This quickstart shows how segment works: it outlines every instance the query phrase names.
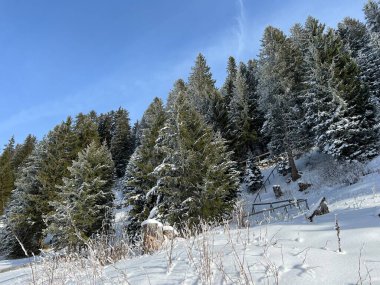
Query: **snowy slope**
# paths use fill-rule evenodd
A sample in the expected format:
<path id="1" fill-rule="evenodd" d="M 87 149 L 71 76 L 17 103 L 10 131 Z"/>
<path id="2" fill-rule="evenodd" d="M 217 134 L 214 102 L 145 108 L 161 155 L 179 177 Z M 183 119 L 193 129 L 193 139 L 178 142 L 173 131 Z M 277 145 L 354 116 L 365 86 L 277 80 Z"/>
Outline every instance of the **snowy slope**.
<path id="1" fill-rule="evenodd" d="M 186 239 L 176 239 L 173 250 L 168 246 L 156 254 L 142 256 L 120 261 L 101 268 L 97 273 L 96 283 L 84 269 L 77 269 L 81 274 L 74 275 L 75 268 L 71 268 L 66 275 L 71 280 L 70 284 L 229 284 L 380 284 L 380 196 L 380 157 L 369 163 L 366 168 L 354 166 L 358 169 L 344 170 L 356 183 L 349 185 L 338 174 L 342 169 L 334 169 L 334 162 L 326 161 L 326 157 L 313 153 L 298 160 L 297 165 L 303 173 L 302 181 L 314 184 L 306 193 L 297 191 L 297 183 L 286 184 L 287 178 L 277 175 L 272 179 L 268 189 L 276 183 L 286 191 L 286 197 L 307 198 L 311 206 L 319 200 L 322 196 L 326 197 L 330 211 L 327 215 L 316 217 L 313 223 L 308 222 L 302 214 L 290 219 L 259 225 L 252 223 L 252 227 L 237 230 L 233 225 L 216 228 L 194 238 Z M 0 273 L 0 284 L 31 284 L 31 269 L 26 267 Z M 339 220 L 342 253 L 338 252 L 338 242 L 335 227 L 335 218 Z M 46 267 L 35 265 L 36 276 L 43 276 L 48 271 Z M 248 210 L 254 195 L 242 193 Z M 264 201 L 274 201 L 272 190 L 262 196 Z M 358 178 L 357 172 L 362 172 L 367 175 Z M 56 284 L 64 284 L 67 280 L 60 279 Z M 265 170 L 264 175 L 271 171 Z"/>

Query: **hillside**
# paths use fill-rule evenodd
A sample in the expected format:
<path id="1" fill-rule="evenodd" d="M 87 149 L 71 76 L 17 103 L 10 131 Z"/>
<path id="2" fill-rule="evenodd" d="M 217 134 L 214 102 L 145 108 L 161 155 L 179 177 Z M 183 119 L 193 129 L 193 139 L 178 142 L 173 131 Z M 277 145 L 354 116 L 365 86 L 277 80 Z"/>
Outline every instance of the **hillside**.
<path id="1" fill-rule="evenodd" d="M 257 226 L 254 218 L 250 218 L 251 227 L 237 229 L 234 222 L 227 226 L 214 228 L 204 227 L 204 233 L 194 238 L 175 238 L 172 251 L 169 244 L 162 250 L 152 255 L 144 255 L 124 260 L 96 269 L 97 278 L 94 279 L 93 268 L 75 269 L 70 262 L 63 262 L 54 270 L 55 284 L 217 284 L 380 284 L 380 248 L 377 240 L 380 235 L 380 156 L 359 169 L 364 172 L 364 176 L 358 177 L 358 169 L 345 169 L 347 178 L 349 173 L 352 179 L 357 178 L 356 183 L 349 185 L 343 183 L 337 168 L 335 174 L 327 179 L 326 168 L 332 167 L 326 157 L 312 153 L 297 160 L 297 165 L 303 173 L 303 180 L 314 185 L 305 194 L 297 191 L 296 183 L 286 184 L 286 177 L 281 176 L 276 172 L 271 184 L 277 184 L 287 191 L 288 197 L 306 198 L 312 207 L 322 196 L 326 197 L 330 213 L 315 218 L 313 223 L 308 222 L 302 213 L 292 216 L 276 215 Z M 27 266 L 19 269 L 7 268 L 7 261 L 0 261 L 0 284 L 25 284 L 31 282 L 31 268 Z M 50 269 L 47 262 L 33 267 L 37 285 L 46 282 Z M 339 222 L 342 253 L 338 252 L 337 234 L 335 229 L 335 217 Z M 242 195 L 248 208 L 253 195 L 243 192 Z M 263 197 L 263 201 L 273 201 L 275 196 L 269 191 Z M 15 267 L 21 262 L 12 261 Z M 263 173 L 270 173 L 267 168 Z"/>

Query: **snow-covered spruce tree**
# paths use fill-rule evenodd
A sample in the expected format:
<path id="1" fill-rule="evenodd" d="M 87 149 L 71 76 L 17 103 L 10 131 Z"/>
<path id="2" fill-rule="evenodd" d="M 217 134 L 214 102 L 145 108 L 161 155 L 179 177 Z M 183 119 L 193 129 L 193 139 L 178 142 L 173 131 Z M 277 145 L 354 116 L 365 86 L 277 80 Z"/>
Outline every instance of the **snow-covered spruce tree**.
<path id="1" fill-rule="evenodd" d="M 174 109 L 169 110 L 169 118 L 164 128 L 161 129 L 156 148 L 165 155 L 161 163 L 153 172 L 157 182 L 151 190 L 156 196 L 157 217 L 161 220 L 175 225 L 180 228 L 185 221 L 196 227 L 200 219 L 209 221 L 220 220 L 230 215 L 237 195 L 238 183 L 238 173 L 235 168 L 235 164 L 231 159 L 231 153 L 227 151 L 226 142 L 205 123 L 203 118 L 192 105 L 186 94 L 179 92 Z M 156 211 L 151 211 L 152 217 Z"/>
<path id="2" fill-rule="evenodd" d="M 227 67 L 227 76 L 221 90 L 221 93 L 224 99 L 225 103 L 227 107 L 229 106 L 234 90 L 234 84 L 236 79 L 237 71 L 237 66 L 234 57 L 230 56 L 228 60 Z"/>
<path id="3" fill-rule="evenodd" d="M 140 144 L 141 140 L 141 131 L 140 124 L 141 124 L 139 120 L 137 120 L 134 124 L 131 130 L 131 136 L 132 148 L 132 153 L 131 151 L 132 155 L 136 149 Z"/>
<path id="4" fill-rule="evenodd" d="M 110 147 L 112 138 L 114 132 L 115 124 L 114 120 L 115 116 L 115 111 L 111 111 L 103 114 L 100 114 L 98 118 L 98 133 L 100 137 L 100 141 L 101 143 L 106 142 L 107 146 Z"/>
<path id="5" fill-rule="evenodd" d="M 337 32 L 330 29 L 325 32 L 325 26 L 319 23 L 316 19 L 309 17 L 302 32 L 297 34 L 303 36 L 304 42 L 308 47 L 304 52 L 304 61 L 306 65 L 306 76 L 304 96 L 304 105 L 306 109 L 304 125 L 311 130 L 316 145 L 326 152 L 338 157 L 348 159 L 364 159 L 373 155 L 376 148 L 375 143 L 377 135 L 377 130 L 375 126 L 374 107 L 370 100 L 368 92 L 360 81 L 360 72 L 354 60 L 346 49 L 350 46 L 358 46 L 358 41 L 348 42 L 349 34 L 358 34 L 361 28 L 357 28 L 355 33 L 348 33 L 347 22 L 340 33 L 346 34 L 346 46 Z M 359 134 L 362 139 L 356 139 Z M 368 147 L 367 151 L 363 150 Z"/>
<path id="6" fill-rule="evenodd" d="M 83 245 L 84 241 L 99 231 L 109 231 L 112 218 L 112 209 L 114 196 L 112 190 L 114 165 L 111 154 L 105 144 L 100 145 L 96 142 L 92 142 L 82 151 L 78 155 L 78 159 L 74 161 L 69 169 L 70 173 L 68 177 L 63 178 L 63 185 L 57 187 L 60 191 L 60 201 L 51 203 L 55 211 L 46 218 L 48 226 L 44 233 L 53 235 L 54 246 L 57 248 L 64 248 L 68 246 L 69 250 L 74 250 Z"/>
<path id="7" fill-rule="evenodd" d="M 215 81 L 212 77 L 209 66 L 207 65 L 205 57 L 200 53 L 197 57 L 188 80 L 187 91 L 192 104 L 195 108 L 204 118 L 207 124 L 211 125 L 214 130 L 222 131 L 226 117 L 225 103 L 221 95 L 215 86 Z"/>
<path id="8" fill-rule="evenodd" d="M 75 121 L 73 128 L 73 132 L 76 136 L 75 141 L 76 139 L 76 153 L 82 150 L 88 146 L 91 142 L 95 141 L 100 143 L 100 137 L 98 131 L 97 117 L 95 112 L 93 111 L 88 114 L 84 114 L 80 113 L 76 116 Z"/>
<path id="9" fill-rule="evenodd" d="M 357 59 L 359 55 L 365 48 L 369 43 L 369 34 L 366 27 L 364 23 L 363 23 L 358 20 L 348 17 L 346 17 L 342 22 L 338 23 L 338 28 L 336 32 L 340 37 L 343 43 L 344 50 L 350 54 L 352 58 Z"/>
<path id="10" fill-rule="evenodd" d="M 379 127 L 376 125 L 375 108 L 371 103 L 368 90 L 360 81 L 360 71 L 356 63 L 346 53 L 346 56 L 341 56 L 335 60 L 332 67 L 333 79 L 333 83 L 338 94 L 345 102 L 340 111 L 339 119 L 330 126 L 327 132 L 327 139 L 325 149 L 326 152 L 336 157 L 351 160 L 365 160 L 373 157 L 378 154 Z"/>
<path id="11" fill-rule="evenodd" d="M 130 215 L 130 223 L 128 227 L 128 231 L 131 236 L 138 235 L 141 223 L 143 221 L 149 216 L 151 200 L 146 200 L 146 195 L 155 184 L 156 186 L 156 178 L 150 174 L 160 163 L 162 159 L 162 154 L 155 149 L 156 142 L 160 130 L 164 125 L 166 118 L 165 110 L 161 99 L 155 98 L 143 115 L 140 127 L 141 129 L 141 135 L 140 144 L 131 157 L 126 169 L 125 178 L 125 192 L 127 204 L 131 206 Z"/>
<path id="12" fill-rule="evenodd" d="M 45 149 L 41 154 L 42 163 L 38 175 L 38 179 L 42 185 L 43 191 L 42 189 L 43 196 L 38 202 L 38 206 L 44 216 L 55 210 L 50 203 L 51 202 L 59 200 L 60 196 L 58 195 L 60 191 L 56 186 L 58 185 L 62 185 L 62 178 L 69 175 L 68 167 L 71 165 L 73 160 L 76 159 L 78 151 L 78 144 L 76 135 L 73 130 L 72 119 L 69 117 L 66 121 L 56 127 L 51 131 L 48 134 L 44 139 L 46 145 Z"/>
<path id="13" fill-rule="evenodd" d="M 39 201 L 42 199 L 42 186 L 38 178 L 38 172 L 41 166 L 41 154 L 44 150 L 44 142 L 38 144 L 20 168 L 17 174 L 17 177 L 10 201 L 6 209 L 5 218 L 6 227 L 3 230 L 3 236 L 0 245 L 0 255 L 5 255 L 12 258 L 26 256 L 19 243 L 20 241 L 29 254 L 37 254 L 41 248 L 42 236 L 42 230 L 45 226 L 42 218 L 42 214 L 38 205 Z"/>
<path id="14" fill-rule="evenodd" d="M 368 87 L 371 98 L 371 102 L 376 106 L 377 110 L 377 116 L 378 122 L 380 119 L 380 69 L 378 68 L 380 64 L 380 21 L 379 17 L 380 13 L 380 1 L 368 1 L 364 8 L 365 16 L 366 20 L 366 24 L 369 36 L 369 40 L 367 45 L 360 54 L 358 58 L 358 63 L 361 69 L 361 79 L 365 82 Z"/>
<path id="15" fill-rule="evenodd" d="M 131 136 L 131 130 L 129 122 L 129 115 L 127 110 L 120 108 L 115 113 L 115 125 L 113 135 L 111 141 L 110 149 L 115 166 L 115 171 L 118 178 L 124 176 L 126 166 L 131 155 L 133 151 L 133 144 Z"/>
<path id="16" fill-rule="evenodd" d="M 250 97 L 249 99 L 250 91 L 247 82 L 246 72 L 246 67 L 242 62 L 240 65 L 234 82 L 233 91 L 228 110 L 228 117 L 229 121 L 228 125 L 227 136 L 230 142 L 231 148 L 234 152 L 234 160 L 238 162 L 239 169 L 244 172 L 244 163 L 247 158 L 248 152 L 253 150 L 254 143 L 256 142 L 257 136 L 254 125 L 253 115 L 250 111 Z"/>
<path id="17" fill-rule="evenodd" d="M 304 135 L 301 123 L 303 115 L 301 95 L 302 85 L 302 77 L 301 70 L 302 57 L 299 51 L 285 35 L 279 30 L 272 27 L 267 27 L 264 33 L 260 55 L 259 68 L 260 74 L 258 87 L 260 94 L 260 107 L 266 114 L 266 121 L 262 130 L 270 137 L 269 149 L 276 154 L 286 152 L 288 156 L 289 164 L 292 170 L 291 175 L 293 180 L 297 180 L 300 176 L 294 162 L 293 153 L 295 149 L 299 149 L 306 148 L 308 141 L 304 139 Z"/>
<path id="18" fill-rule="evenodd" d="M 33 135 L 28 135 L 22 144 L 17 144 L 15 147 L 15 142 L 13 136 L 5 147 L 2 154 L 0 156 L 0 216 L 2 213 L 6 206 L 12 190 L 15 188 L 15 184 L 16 175 L 20 168 L 33 150 L 36 144 L 36 139 Z"/>
<path id="19" fill-rule="evenodd" d="M 338 119 L 339 111 L 343 104 L 343 99 L 337 93 L 333 81 L 331 71 L 334 59 L 340 56 L 339 53 L 342 52 L 342 43 L 339 38 L 331 28 L 325 33 L 325 25 L 319 23 L 319 21 L 309 16 L 306 22 L 303 33 L 306 39 L 304 44 L 307 46 L 304 58 L 306 66 L 305 75 L 304 104 L 306 111 L 303 126 L 307 129 L 311 130 L 311 135 L 314 144 L 322 148 L 326 145 L 326 133 L 332 123 Z"/>
<path id="20" fill-rule="evenodd" d="M 185 82 L 181 79 L 178 79 L 174 84 L 174 88 L 169 93 L 166 105 L 166 109 L 169 113 L 173 110 L 174 110 L 177 99 L 179 94 L 182 93 L 187 93 L 187 87 Z"/>
<path id="21" fill-rule="evenodd" d="M 377 121 L 380 121 L 380 70 L 377 68 L 380 64 L 380 49 L 378 45 L 376 45 L 376 35 L 367 28 L 366 25 L 357 20 L 349 18 L 345 18 L 342 22 L 338 24 L 338 32 L 344 44 L 345 48 L 355 60 L 360 69 L 360 79 L 366 86 L 370 95 L 370 103 L 375 107 L 376 111 Z M 369 18 L 372 13 L 369 13 Z M 369 21 L 367 25 L 370 25 Z"/>
<path id="22" fill-rule="evenodd" d="M 250 153 L 247 160 L 246 161 L 246 166 L 244 176 L 244 183 L 246 184 L 248 192 L 254 192 L 260 189 L 263 183 L 263 176 L 259 168 L 255 163 L 252 153 Z"/>

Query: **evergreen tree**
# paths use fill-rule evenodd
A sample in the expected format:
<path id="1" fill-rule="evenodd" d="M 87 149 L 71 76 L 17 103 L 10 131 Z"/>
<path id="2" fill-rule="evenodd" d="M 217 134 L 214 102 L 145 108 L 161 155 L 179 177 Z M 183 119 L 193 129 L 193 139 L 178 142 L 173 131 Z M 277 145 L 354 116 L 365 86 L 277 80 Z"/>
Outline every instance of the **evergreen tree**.
<path id="1" fill-rule="evenodd" d="M 225 115 L 223 100 L 222 96 L 218 91 L 215 86 L 215 81 L 212 77 L 211 71 L 209 66 L 207 65 L 206 60 L 202 54 L 199 54 L 196 59 L 194 67 L 192 67 L 192 70 L 188 80 L 188 84 L 187 89 L 189 98 L 191 99 L 191 103 L 195 108 L 204 118 L 206 122 L 214 128 L 214 130 L 218 130 L 221 131 L 219 123 L 221 122 L 221 120 Z"/>
<path id="2" fill-rule="evenodd" d="M 326 152 L 340 158 L 364 160 L 374 157 L 378 154 L 378 148 L 379 128 L 376 124 L 375 113 L 375 109 L 370 100 L 370 95 L 367 88 L 364 87 L 360 81 L 360 71 L 356 63 L 346 54 L 346 57 L 342 56 L 334 61 L 333 69 L 334 86 L 340 97 L 345 101 L 341 111 L 339 120 L 332 124 L 327 132 L 327 143 L 325 147 Z"/>
<path id="3" fill-rule="evenodd" d="M 15 142 L 13 136 L 9 141 L 7 145 L 6 145 L 0 158 L 0 215 L 2 214 L 5 208 L 12 191 L 14 187 L 15 176 L 15 172 L 13 162 L 13 158 L 15 150 Z"/>
<path id="4" fill-rule="evenodd" d="M 233 95 L 237 73 L 237 66 L 234 57 L 230 56 L 228 60 L 227 69 L 227 76 L 223 86 L 221 92 L 223 96 L 226 106 L 229 106 L 231 99 Z"/>
<path id="5" fill-rule="evenodd" d="M 74 161 L 69 169 L 70 175 L 63 179 L 63 185 L 58 187 L 60 191 L 61 202 L 53 202 L 55 213 L 49 216 L 47 220 L 48 226 L 45 232 L 54 235 L 55 247 L 60 248 L 69 247 L 69 249 L 74 249 L 81 245 L 94 234 L 102 230 L 109 231 L 112 218 L 112 208 L 114 196 L 112 192 L 112 182 L 114 167 L 111 154 L 105 144 L 99 146 L 98 142 L 92 142 L 83 151 L 78 154 L 78 159 Z"/>
<path id="6" fill-rule="evenodd" d="M 341 39 L 343 43 L 345 51 L 349 53 L 352 58 L 357 59 L 359 55 L 365 48 L 369 42 L 369 36 L 365 24 L 364 24 L 357 20 L 352 18 L 346 17 L 343 21 L 338 24 L 338 28 L 337 32 Z"/>
<path id="7" fill-rule="evenodd" d="M 263 184 L 263 176 L 259 168 L 259 167 L 256 166 L 255 161 L 252 155 L 253 154 L 250 154 L 246 162 L 246 166 L 244 176 L 244 183 L 246 184 L 248 192 L 254 192 L 260 189 Z"/>
<path id="8" fill-rule="evenodd" d="M 260 101 L 261 108 L 266 114 L 266 120 L 263 130 L 270 138 L 269 149 L 274 153 L 278 153 L 287 152 L 289 163 L 292 169 L 292 179 L 296 180 L 300 177 L 294 162 L 293 154 L 294 150 L 302 147 L 305 142 L 303 130 L 300 126 L 303 119 L 302 113 L 302 102 L 301 98 L 302 82 L 301 70 L 302 58 L 300 52 L 284 34 L 279 30 L 269 26 L 265 31 L 260 54 L 260 77 L 259 81 Z"/>
<path id="9" fill-rule="evenodd" d="M 259 93 L 257 89 L 258 87 L 258 62 L 255 60 L 249 60 L 246 67 L 245 71 L 246 81 L 248 88 L 248 95 L 247 99 L 249 116 L 250 114 L 252 124 L 250 126 L 250 131 L 256 135 L 256 137 L 252 151 L 257 154 L 261 154 L 267 151 L 268 138 L 264 136 L 261 131 L 265 121 L 264 113 L 262 111 L 259 107 Z"/>
<path id="10" fill-rule="evenodd" d="M 69 117 L 66 121 L 55 127 L 44 139 L 44 143 L 46 144 L 45 151 L 41 154 L 42 160 L 41 167 L 38 173 L 38 178 L 42 186 L 43 197 L 39 202 L 38 206 L 44 215 L 48 215 L 49 213 L 54 212 L 54 208 L 50 202 L 58 201 L 60 198 L 59 194 L 60 190 L 55 186 L 62 185 L 62 178 L 68 176 L 69 174 L 68 168 L 77 157 L 78 143 L 77 135 L 74 131 L 71 118 Z"/>
<path id="11" fill-rule="evenodd" d="M 113 133 L 114 129 L 114 123 L 115 113 L 114 111 L 110 111 L 110 112 L 103 114 L 100 115 L 98 119 L 98 131 L 100 138 L 101 143 L 106 142 L 107 146 L 109 146 L 110 148 Z"/>
<path id="12" fill-rule="evenodd" d="M 17 144 L 15 148 L 13 159 L 12 160 L 15 171 L 16 173 L 18 169 L 24 162 L 32 152 L 34 149 L 36 145 L 36 137 L 32 135 L 28 135 L 22 144 Z"/>
<path id="13" fill-rule="evenodd" d="M 349 159 L 358 159 L 362 160 L 373 156 L 376 152 L 377 129 L 375 125 L 375 112 L 374 107 L 370 100 L 370 94 L 360 81 L 360 71 L 357 65 L 350 55 L 340 37 L 332 30 L 324 31 L 324 26 L 316 20 L 310 17 L 305 24 L 305 30 L 308 37 L 309 48 L 305 58 L 308 65 L 308 71 L 306 72 L 307 82 L 305 105 L 307 110 L 305 116 L 307 126 L 313 131 L 316 143 L 323 150 L 337 157 Z M 349 45 L 348 29 L 344 28 L 348 46 L 358 46 L 358 41 L 351 39 Z M 360 139 L 356 138 L 359 134 Z"/>
<path id="14" fill-rule="evenodd" d="M 380 64 L 380 19 L 379 15 L 380 13 L 380 3 L 373 1 L 369 1 L 364 7 L 364 11 L 366 20 L 366 24 L 368 32 L 368 43 L 362 51 L 358 59 L 358 63 L 361 70 L 361 78 L 367 85 L 369 90 L 371 103 L 377 108 L 377 120 L 380 121 L 380 69 L 378 68 Z"/>
<path id="15" fill-rule="evenodd" d="M 196 226 L 201 218 L 208 221 L 220 220 L 226 217 L 231 213 L 237 193 L 238 183 L 238 177 L 235 167 L 235 163 L 230 160 L 231 153 L 227 151 L 226 142 L 219 135 L 215 135 L 210 127 L 205 123 L 203 118 L 193 107 L 184 93 L 180 93 L 177 98 L 175 106 L 168 115 L 169 117 L 165 126 L 160 132 L 156 147 L 158 151 L 164 154 L 162 161 L 152 172 L 157 182 L 150 190 L 148 198 L 154 198 L 152 206 L 156 206 L 157 211 L 150 209 L 151 217 L 157 217 L 161 220 L 181 228 L 181 222 L 186 221 Z"/>
<path id="16" fill-rule="evenodd" d="M 113 160 L 115 164 L 116 176 L 120 178 L 124 175 L 126 166 L 131 155 L 133 146 L 132 144 L 131 131 L 129 121 L 129 113 L 124 109 L 120 108 L 115 114 L 115 129 L 111 141 L 111 146 L 110 148 Z"/>
<path id="17" fill-rule="evenodd" d="M 73 131 L 76 136 L 77 144 L 77 152 L 81 151 L 88 146 L 91 142 L 95 141 L 100 143 L 100 137 L 98 131 L 97 117 L 95 112 L 91 112 L 90 114 L 85 115 L 81 113 L 76 116 L 75 124 L 73 127 Z"/>
<path id="18" fill-rule="evenodd" d="M 44 150 L 44 146 L 41 142 L 32 152 L 20 168 L 17 177 L 15 184 L 15 188 L 12 192 L 10 202 L 6 209 L 5 218 L 6 227 L 4 229 L 2 241 L 0 245 L 0 253 L 12 258 L 21 257 L 25 255 L 19 243 L 20 241 L 29 254 L 38 254 L 41 247 L 42 237 L 42 231 L 44 224 L 41 211 L 38 205 L 42 198 L 42 186 L 38 178 L 38 172 L 42 165 L 41 155 Z"/>
<path id="19" fill-rule="evenodd" d="M 136 149 L 127 166 L 125 176 L 126 185 L 125 189 L 127 202 L 131 207 L 130 214 L 130 223 L 128 227 L 128 231 L 132 237 L 139 232 L 141 222 L 145 220 L 149 215 L 150 208 L 146 206 L 146 195 L 152 187 L 156 184 L 156 180 L 151 174 L 156 167 L 160 162 L 162 158 L 162 154 L 155 149 L 156 142 L 159 132 L 164 125 L 166 118 L 165 110 L 162 102 L 159 98 L 155 98 L 143 115 L 140 126 L 141 130 L 141 143 Z"/>
<path id="20" fill-rule="evenodd" d="M 252 111 L 255 111 L 249 109 L 250 105 L 250 92 L 248 84 L 247 85 L 246 66 L 242 63 L 241 63 L 235 79 L 233 93 L 230 102 L 228 116 L 229 121 L 227 138 L 230 140 L 231 148 L 234 152 L 234 159 L 238 162 L 242 171 L 244 167 L 244 163 L 247 158 L 248 152 L 253 150 L 254 144 L 257 138 L 257 134 L 255 130 Z"/>
<path id="21" fill-rule="evenodd" d="M 167 101 L 166 108 L 166 110 L 169 110 L 169 112 L 175 108 L 176 101 L 180 93 L 187 93 L 187 87 L 185 82 L 181 79 L 179 79 L 174 83 L 174 87 L 169 94 Z"/>
<path id="22" fill-rule="evenodd" d="M 364 9 L 365 16 L 369 30 L 372 33 L 376 34 L 380 34 L 380 3 L 379 1 L 369 0 L 366 5 L 365 4 L 363 11 Z"/>
<path id="23" fill-rule="evenodd" d="M 141 138 L 140 122 L 137 120 L 133 126 L 131 132 L 132 150 L 132 154 L 140 144 Z"/>

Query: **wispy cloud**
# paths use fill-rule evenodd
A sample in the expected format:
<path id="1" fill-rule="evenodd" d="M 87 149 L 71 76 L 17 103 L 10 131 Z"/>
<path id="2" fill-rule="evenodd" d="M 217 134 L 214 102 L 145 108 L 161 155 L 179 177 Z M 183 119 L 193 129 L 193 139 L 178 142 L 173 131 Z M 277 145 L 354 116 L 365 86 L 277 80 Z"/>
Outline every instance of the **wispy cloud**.
<path id="1" fill-rule="evenodd" d="M 238 7 L 239 9 L 239 13 L 236 19 L 237 23 L 237 29 L 236 34 L 238 41 L 238 48 L 237 52 L 240 57 L 242 54 L 245 50 L 247 46 L 246 44 L 247 40 L 247 22 L 245 8 L 244 1 L 242 0 L 237 0 Z"/>

